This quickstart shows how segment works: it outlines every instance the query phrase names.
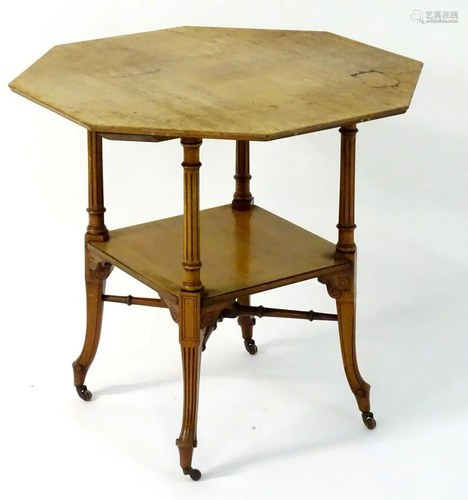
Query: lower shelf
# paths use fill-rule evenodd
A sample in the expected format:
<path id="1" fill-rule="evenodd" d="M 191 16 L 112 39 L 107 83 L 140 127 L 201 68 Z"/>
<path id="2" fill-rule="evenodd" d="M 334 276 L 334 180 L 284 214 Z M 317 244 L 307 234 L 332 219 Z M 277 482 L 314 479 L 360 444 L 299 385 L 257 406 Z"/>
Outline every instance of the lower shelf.
<path id="1" fill-rule="evenodd" d="M 204 303 L 208 303 L 263 291 L 312 278 L 334 271 L 345 269 L 351 265 L 349 261 L 336 257 L 334 244 L 259 207 L 253 206 L 249 211 L 235 211 L 228 205 L 200 211 L 201 241 L 201 276 L 205 289 Z M 90 249 L 106 260 L 153 289 L 177 297 L 183 279 L 182 256 L 183 232 L 183 216 L 170 218 L 111 231 L 108 242 L 93 242 L 88 244 Z"/>

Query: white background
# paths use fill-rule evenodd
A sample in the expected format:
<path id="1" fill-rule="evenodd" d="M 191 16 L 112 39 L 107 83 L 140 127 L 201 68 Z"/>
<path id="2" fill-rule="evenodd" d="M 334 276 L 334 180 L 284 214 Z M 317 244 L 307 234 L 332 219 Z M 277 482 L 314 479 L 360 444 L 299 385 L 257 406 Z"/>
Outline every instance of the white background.
<path id="1" fill-rule="evenodd" d="M 10 2 L 2 7 L 0 83 L 2 141 L 1 324 L 0 499 L 34 498 L 243 499 L 289 498 L 384 500 L 468 498 L 466 463 L 468 451 L 468 265 L 467 138 L 468 11 L 463 1 L 381 2 L 328 0 L 166 2 L 143 0 L 44 0 L 40 2 Z M 166 311 L 106 304 L 101 346 L 87 381 L 96 398 L 87 405 L 75 395 L 70 364 L 79 354 L 84 336 L 83 236 L 87 223 L 86 132 L 78 126 L 10 92 L 6 84 L 56 44 L 184 25 L 327 30 L 423 61 L 425 65 L 408 114 L 361 125 L 358 139 L 356 236 L 359 253 L 358 350 L 361 371 L 372 386 L 372 406 L 379 425 L 372 433 L 365 428 L 344 376 L 340 358 L 336 324 L 264 319 L 256 323 L 257 357 L 246 354 L 235 321 L 225 321 L 213 335 L 203 359 L 199 437 L 193 465 L 203 470 L 203 480 L 196 484 L 180 473 L 176 443 L 181 417 L 181 373 L 177 329 Z M 336 130 L 252 146 L 252 188 L 256 203 L 331 240 L 336 240 L 339 135 Z M 105 143 L 106 220 L 109 229 L 181 213 L 181 149 L 176 140 L 158 145 Z M 230 202 L 233 190 L 234 143 L 205 141 L 202 152 L 202 206 L 209 207 Z M 335 306 L 323 287 L 312 281 L 255 297 L 255 304 L 333 311 Z M 410 19 L 412 10 L 459 10 L 459 24 L 416 24 Z M 115 270 L 108 282 L 108 292 L 148 296 L 148 289 Z"/>

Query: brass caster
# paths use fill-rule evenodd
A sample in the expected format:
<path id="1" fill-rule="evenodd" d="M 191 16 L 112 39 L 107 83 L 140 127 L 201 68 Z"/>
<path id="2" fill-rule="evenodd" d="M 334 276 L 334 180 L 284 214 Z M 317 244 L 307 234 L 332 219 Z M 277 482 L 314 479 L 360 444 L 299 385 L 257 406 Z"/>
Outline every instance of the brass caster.
<path id="1" fill-rule="evenodd" d="M 372 412 L 364 412 L 363 414 L 362 412 L 362 417 L 364 424 L 367 428 L 371 430 L 375 428 L 376 426 L 376 420 L 375 420 Z"/>
<path id="2" fill-rule="evenodd" d="M 254 340 L 252 339 L 248 340 L 245 340 L 244 343 L 246 349 L 249 354 L 254 355 L 258 352 L 258 348 L 256 345 Z"/>
<path id="3" fill-rule="evenodd" d="M 88 390 L 86 385 L 78 385 L 80 386 L 75 386 L 77 393 L 80 398 L 85 401 L 89 401 L 92 399 L 92 395 L 91 391 Z"/>
<path id="4" fill-rule="evenodd" d="M 193 481 L 198 481 L 202 476 L 201 472 L 197 469 L 190 467 L 188 468 L 184 468 L 183 470 L 183 474 L 185 475 L 189 475 L 190 477 Z"/>

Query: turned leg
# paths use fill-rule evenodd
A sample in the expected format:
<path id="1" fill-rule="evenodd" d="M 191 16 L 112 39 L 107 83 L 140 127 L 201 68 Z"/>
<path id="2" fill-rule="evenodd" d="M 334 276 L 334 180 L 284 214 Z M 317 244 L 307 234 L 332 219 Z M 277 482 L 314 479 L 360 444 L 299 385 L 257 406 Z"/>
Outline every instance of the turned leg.
<path id="1" fill-rule="evenodd" d="M 244 340 L 244 344 L 246 349 L 251 355 L 255 355 L 258 351 L 258 347 L 257 347 L 253 338 L 253 327 L 255 324 L 255 318 L 250 316 L 239 316 L 237 321 L 241 328 L 242 334 Z M 238 297 L 237 302 L 240 304 L 250 306 L 250 296 L 244 296 Z"/>
<path id="2" fill-rule="evenodd" d="M 235 182 L 235 191 L 232 202 L 232 208 L 236 210 L 249 210 L 253 202 L 253 197 L 250 191 L 250 179 L 251 181 L 250 167 L 249 141 L 236 141 L 236 172 L 234 176 Z"/>
<path id="3" fill-rule="evenodd" d="M 234 210 L 245 211 L 250 209 L 253 203 L 253 197 L 250 191 L 250 181 L 252 177 L 250 173 L 250 164 L 249 141 L 236 141 L 236 172 L 234 176 L 235 182 L 235 191 L 232 202 L 232 207 Z M 255 318 L 247 316 L 238 317 L 238 324 L 240 325 L 245 347 L 248 352 L 253 355 L 257 353 L 258 349 L 252 337 L 253 333 L 253 327 L 255 324 Z M 246 295 L 238 298 L 239 303 L 245 305 L 250 305 L 250 296 Z M 245 265 L 244 261 L 239 263 L 240 266 Z"/>
<path id="4" fill-rule="evenodd" d="M 85 342 L 81 354 L 73 364 L 74 382 L 78 394 L 84 401 L 89 401 L 93 395 L 84 384 L 87 372 L 95 356 L 98 347 L 101 329 L 103 309 L 102 295 L 104 291 L 105 281 L 113 268 L 110 264 L 101 261 L 86 248 L 87 243 L 93 241 L 108 241 L 108 232 L 104 222 L 103 174 L 102 155 L 102 138 L 95 132 L 88 132 L 88 206 L 89 222 L 85 238 L 85 274 L 86 290 L 87 322 Z"/>
<path id="5" fill-rule="evenodd" d="M 346 376 L 351 389 L 356 398 L 365 425 L 370 429 L 375 428 L 376 422 L 370 408 L 370 386 L 362 377 L 359 371 L 356 353 L 356 246 L 354 239 L 354 231 L 356 227 L 354 216 L 355 194 L 355 144 L 357 129 L 355 124 L 340 127 L 341 141 L 340 182 L 340 194 L 338 232 L 338 241 L 336 247 L 336 253 L 339 258 L 349 260 L 351 265 L 350 269 L 344 272 L 325 277 L 319 280 L 326 283 L 330 295 L 336 299 L 341 349 Z"/>
<path id="6" fill-rule="evenodd" d="M 198 139 L 184 138 L 180 140 L 184 149 L 184 160 L 182 164 L 184 171 L 184 222 L 183 261 L 184 277 L 179 297 L 179 338 L 181 347 L 184 385 L 184 400 L 182 426 L 180 435 L 176 442 L 179 449 L 180 463 L 183 473 L 196 481 L 200 479 L 201 475 L 200 471 L 192 467 L 193 450 L 197 445 L 197 420 L 200 367 L 202 346 L 201 323 L 201 302 L 203 290 L 200 273 L 201 266 L 200 255 L 199 193 L 199 169 L 201 165 L 199 158 L 199 151 L 202 141 Z"/>

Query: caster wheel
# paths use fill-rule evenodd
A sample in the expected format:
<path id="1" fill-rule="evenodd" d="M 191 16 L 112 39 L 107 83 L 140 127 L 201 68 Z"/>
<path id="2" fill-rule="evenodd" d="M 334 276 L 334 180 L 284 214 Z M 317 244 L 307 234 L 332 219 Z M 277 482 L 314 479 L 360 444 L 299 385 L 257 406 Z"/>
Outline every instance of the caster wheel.
<path id="1" fill-rule="evenodd" d="M 364 424 L 367 428 L 371 430 L 375 428 L 377 424 L 376 425 L 376 420 L 375 420 L 372 412 L 364 412 L 362 415 L 362 417 Z"/>
<path id="2" fill-rule="evenodd" d="M 254 340 L 252 339 L 248 340 L 245 340 L 244 343 L 246 349 L 249 354 L 254 355 L 258 352 L 258 348 L 256 345 Z"/>
<path id="3" fill-rule="evenodd" d="M 198 481 L 202 476 L 201 472 L 197 469 L 191 467 L 189 468 L 183 469 L 184 476 L 185 475 L 189 475 L 192 480 L 194 481 Z"/>
<path id="4" fill-rule="evenodd" d="M 86 385 L 75 386 L 78 395 L 82 400 L 86 401 L 90 401 L 92 398 L 92 392 L 87 389 Z"/>

